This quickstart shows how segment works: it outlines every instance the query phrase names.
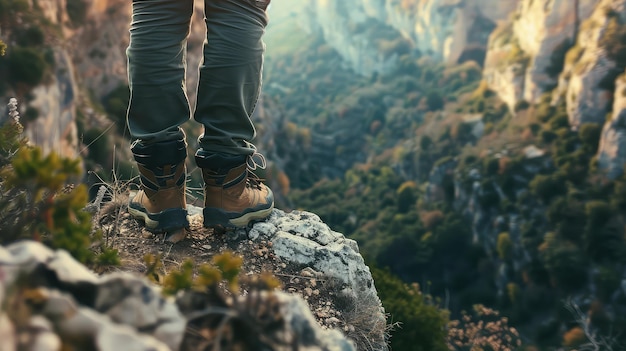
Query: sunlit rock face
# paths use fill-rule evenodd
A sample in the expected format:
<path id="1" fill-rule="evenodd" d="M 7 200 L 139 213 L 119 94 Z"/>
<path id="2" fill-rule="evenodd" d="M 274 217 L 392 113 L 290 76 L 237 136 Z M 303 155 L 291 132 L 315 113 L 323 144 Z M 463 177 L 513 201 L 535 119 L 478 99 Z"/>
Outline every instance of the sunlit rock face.
<path id="1" fill-rule="evenodd" d="M 518 102 L 525 100 L 529 102 L 538 102 L 542 94 L 553 89 L 558 83 L 558 77 L 563 68 L 565 55 L 575 42 L 579 32 L 580 22 L 588 17 L 600 0 L 522 0 L 510 21 L 503 22 L 490 36 L 485 68 L 485 77 L 491 89 L 497 92 L 512 110 Z"/>
<path id="2" fill-rule="evenodd" d="M 67 4 L 66 0 L 38 0 L 37 4 L 43 16 L 53 24 L 62 24 L 66 23 L 69 19 L 66 9 Z M 31 8 L 33 5 L 31 0 L 31 2 Z"/>
<path id="3" fill-rule="evenodd" d="M 518 4 L 519 0 L 504 1 L 490 0 L 445 0 L 397 1 L 385 0 L 386 22 L 410 38 L 421 52 L 450 63 L 457 62 L 466 50 L 476 48 L 484 48 L 487 43 L 488 37 L 498 21 L 505 20 Z"/>
<path id="4" fill-rule="evenodd" d="M 344 1 L 310 0 L 306 0 L 298 14 L 303 28 L 310 33 L 317 33 L 322 34 L 326 43 L 336 50 L 341 55 L 348 66 L 358 73 L 366 76 L 378 72 L 387 72 L 393 68 L 397 60 L 397 54 L 385 55 L 378 51 L 376 33 L 384 35 L 386 32 L 395 31 L 377 18 L 369 16 L 361 2 L 351 3 Z"/>
<path id="5" fill-rule="evenodd" d="M 581 20 L 588 17 L 597 4 L 599 0 L 583 0 L 579 1 L 565 0 L 559 0 L 529 1 L 521 1 L 518 12 L 520 17 L 514 22 L 513 27 L 515 35 L 518 40 L 519 46 L 530 58 L 530 63 L 526 71 L 524 91 L 524 100 L 531 102 L 537 102 L 541 94 L 557 86 L 557 78 L 563 66 L 563 61 L 565 53 L 575 42 Z"/>
<path id="6" fill-rule="evenodd" d="M 590 17 L 581 23 L 581 27 L 576 45 L 567 55 L 565 68 L 559 83 L 559 92 L 564 96 L 570 123 L 573 127 L 577 127 L 584 123 L 604 123 L 613 100 L 614 82 L 616 78 L 622 71 L 608 53 L 605 45 L 605 35 L 616 22 L 626 20 L 626 0 L 601 0 Z"/>
<path id="7" fill-rule="evenodd" d="M 321 33 L 329 45 L 336 49 L 351 67 L 360 74 L 369 75 L 375 72 L 384 73 L 393 68 L 398 56 L 381 50 L 383 40 L 389 40 L 392 36 L 402 37 L 409 42 L 413 52 L 430 56 L 436 59 L 452 63 L 464 59 L 464 54 L 468 51 L 484 52 L 488 37 L 497 22 L 506 19 L 515 8 L 519 0 L 504 1 L 490 0 L 425 0 L 421 1 L 373 0 L 362 0 L 355 3 L 321 0 L 306 0 L 306 6 L 299 12 L 300 22 L 308 31 Z"/>

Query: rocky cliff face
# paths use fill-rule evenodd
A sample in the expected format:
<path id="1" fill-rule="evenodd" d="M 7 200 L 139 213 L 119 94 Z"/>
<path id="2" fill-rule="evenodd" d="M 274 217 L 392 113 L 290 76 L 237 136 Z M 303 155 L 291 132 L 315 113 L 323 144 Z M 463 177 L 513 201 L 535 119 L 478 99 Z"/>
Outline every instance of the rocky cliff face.
<path id="1" fill-rule="evenodd" d="M 31 92 L 33 99 L 29 102 L 29 106 L 38 112 L 38 118 L 34 121 L 29 123 L 24 133 L 32 143 L 40 146 L 44 152 L 54 151 L 68 157 L 76 157 L 78 153 L 78 139 L 75 121 L 76 112 L 75 107 L 78 92 L 78 88 L 74 74 L 74 69 L 71 58 L 66 50 L 59 48 L 54 48 L 55 68 L 49 83 L 36 87 Z"/>
<path id="2" fill-rule="evenodd" d="M 484 77 L 488 84 L 513 111 L 520 101 L 538 103 L 544 93 L 551 93 L 553 104 L 565 103 L 571 127 L 576 128 L 585 123 L 605 124 L 598 156 L 600 168 L 606 170 L 611 178 L 621 174 L 623 161 L 620 150 L 624 149 L 621 128 L 621 92 L 615 88 L 622 85 L 615 78 L 624 71 L 626 63 L 618 52 L 626 26 L 626 1 L 620 0 L 537 1 L 523 0 L 515 13 L 513 22 L 504 23 L 491 34 L 484 72 Z M 606 116 L 613 106 L 614 110 L 610 120 L 605 125 Z"/>
<path id="3" fill-rule="evenodd" d="M 504 1 L 482 0 L 448 0 L 406 1 L 401 2 L 385 0 L 386 16 L 385 20 L 392 26 L 409 37 L 421 53 L 426 54 L 450 63 L 457 62 L 466 50 L 486 47 L 487 39 L 497 22 L 505 20 L 518 4 L 520 0 Z"/>
<path id="4" fill-rule="evenodd" d="M 412 48 L 423 54 L 448 62 L 457 62 L 467 50 L 476 49 L 484 51 L 488 36 L 497 21 L 504 20 L 515 7 L 519 0 L 508 1 L 480 0 L 437 0 L 415 1 L 379 0 L 364 0 L 348 5 L 342 2 L 334 2 L 322 0 L 307 0 L 306 5 L 299 13 L 300 21 L 308 31 L 322 33 L 326 41 L 339 52 L 355 71 L 364 75 L 369 75 L 375 72 L 385 72 L 393 68 L 397 57 L 385 55 L 381 41 L 394 37 L 401 37 L 409 41 Z"/>
<path id="5" fill-rule="evenodd" d="M 504 22 L 490 36 L 484 74 L 489 85 L 509 106 L 513 110 L 518 101 L 538 102 L 542 94 L 553 89 L 557 84 L 557 80 L 562 68 L 565 54 L 577 38 L 580 20 L 586 18 L 597 5 L 597 0 L 581 0 L 573 3 L 569 0 L 522 0 L 519 5 L 511 21 Z"/>
<path id="6" fill-rule="evenodd" d="M 611 30 L 612 31 L 626 21 L 626 2 L 621 0 L 601 0 L 592 15 L 582 23 L 577 44 L 568 52 L 566 65 L 561 78 L 559 90 L 565 97 L 570 124 L 575 127 L 585 123 L 604 123 L 607 114 L 612 104 L 615 78 L 624 71 L 609 52 Z"/>
<path id="7" fill-rule="evenodd" d="M 622 174 L 624 165 L 626 162 L 626 75 L 623 75 L 617 80 L 611 117 L 604 126 L 602 133 L 598 154 L 598 164 L 600 168 L 607 171 L 607 175 L 611 178 L 615 178 Z"/>

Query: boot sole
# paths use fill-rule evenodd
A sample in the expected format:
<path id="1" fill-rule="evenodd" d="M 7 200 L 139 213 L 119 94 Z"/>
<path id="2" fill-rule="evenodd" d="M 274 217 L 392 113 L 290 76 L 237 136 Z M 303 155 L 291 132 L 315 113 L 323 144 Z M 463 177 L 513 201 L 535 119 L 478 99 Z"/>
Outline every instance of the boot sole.
<path id="1" fill-rule="evenodd" d="M 154 233 L 161 233 L 189 227 L 189 222 L 187 218 L 187 210 L 180 208 L 169 209 L 153 214 L 148 212 L 140 206 L 131 203 L 128 208 L 129 213 L 136 219 L 144 221 L 147 230 Z"/>
<path id="2" fill-rule="evenodd" d="M 233 228 L 244 228 L 249 225 L 249 223 L 253 221 L 266 219 L 272 212 L 274 207 L 273 202 L 270 207 L 251 211 L 243 214 L 235 212 L 229 212 L 216 208 L 204 208 L 203 213 L 204 218 L 203 221 L 204 227 L 210 228 L 214 227 Z"/>

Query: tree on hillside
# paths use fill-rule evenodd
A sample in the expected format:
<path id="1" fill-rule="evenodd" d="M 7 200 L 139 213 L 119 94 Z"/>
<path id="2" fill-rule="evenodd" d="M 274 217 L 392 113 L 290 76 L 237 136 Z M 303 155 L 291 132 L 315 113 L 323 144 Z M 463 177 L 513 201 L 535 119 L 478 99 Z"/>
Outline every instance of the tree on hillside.
<path id="1" fill-rule="evenodd" d="M 397 324 L 391 335 L 391 348 L 395 351 L 447 351 L 446 342 L 446 331 L 445 327 L 448 320 L 448 313 L 433 304 L 429 295 L 424 295 L 417 284 L 409 286 L 396 277 L 387 269 L 385 270 L 371 266 L 372 275 L 376 283 L 376 287 L 386 312 L 390 314 L 390 321 Z"/>

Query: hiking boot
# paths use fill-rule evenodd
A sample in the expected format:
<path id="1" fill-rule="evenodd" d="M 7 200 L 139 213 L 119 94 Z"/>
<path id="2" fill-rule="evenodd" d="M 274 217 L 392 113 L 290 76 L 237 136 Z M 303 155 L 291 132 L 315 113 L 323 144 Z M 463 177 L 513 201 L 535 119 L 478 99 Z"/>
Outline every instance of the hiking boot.
<path id="1" fill-rule="evenodd" d="M 185 166 L 186 150 L 186 142 L 182 139 L 167 142 L 144 145 L 140 142 L 136 142 L 130 147 L 139 170 L 141 182 L 140 189 L 132 198 L 129 203 L 129 212 L 133 217 L 144 221 L 146 229 L 154 233 L 163 233 L 174 232 L 180 229 L 189 227 L 186 208 L 185 190 L 186 172 Z M 177 241 L 181 239 L 177 233 Z"/>
<path id="2" fill-rule="evenodd" d="M 274 205 L 273 192 L 252 172 L 257 168 L 265 168 L 265 160 L 263 156 L 257 153 L 251 156 L 241 155 L 211 154 L 199 149 L 195 156 L 197 165 L 202 169 L 205 195 L 203 212 L 204 218 L 204 227 L 210 227 L 237 228 L 246 227 L 250 222 L 267 218 L 272 212 Z M 255 162 L 254 157 L 261 159 L 261 165 Z"/>

